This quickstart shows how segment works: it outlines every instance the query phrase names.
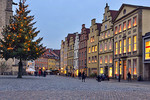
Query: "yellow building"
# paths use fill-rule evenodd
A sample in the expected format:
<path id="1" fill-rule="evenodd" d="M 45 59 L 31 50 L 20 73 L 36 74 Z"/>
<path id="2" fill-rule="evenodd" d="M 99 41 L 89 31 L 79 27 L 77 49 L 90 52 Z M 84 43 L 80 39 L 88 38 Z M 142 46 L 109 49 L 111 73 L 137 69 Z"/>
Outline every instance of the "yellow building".
<path id="1" fill-rule="evenodd" d="M 55 58 L 48 58 L 48 69 L 51 70 L 56 70 L 56 62 Z"/>
<path id="2" fill-rule="evenodd" d="M 96 73 L 96 75 L 99 69 L 98 68 L 98 39 L 99 41 L 98 37 L 100 33 L 101 28 L 101 24 L 100 23 L 96 23 L 96 19 L 92 19 L 91 22 L 90 32 L 88 37 L 89 37 L 88 41 L 87 42 L 87 76 L 91 76 L 89 75 Z"/>
<path id="3" fill-rule="evenodd" d="M 150 27 L 149 29 L 150 23 L 150 7 L 145 7 L 133 5 L 123 4 L 120 8 L 118 14 L 114 20 L 114 74 L 116 75 L 120 73 L 122 77 L 122 78 L 127 79 L 127 73 L 130 72 L 132 77 L 132 78 L 137 79 L 137 77 L 142 76 L 143 72 L 143 68 L 142 53 L 143 52 L 142 47 L 142 36 L 143 36 L 148 32 L 150 32 Z"/>
<path id="4" fill-rule="evenodd" d="M 99 38 L 99 70 L 100 72 L 98 73 L 103 74 L 105 74 L 109 76 L 109 77 L 113 77 L 113 25 L 112 21 L 115 16 L 116 15 L 118 11 L 110 10 L 109 9 L 108 3 L 107 5 L 106 3 L 105 11 L 103 15 L 102 25 L 101 28 L 101 32 Z"/>

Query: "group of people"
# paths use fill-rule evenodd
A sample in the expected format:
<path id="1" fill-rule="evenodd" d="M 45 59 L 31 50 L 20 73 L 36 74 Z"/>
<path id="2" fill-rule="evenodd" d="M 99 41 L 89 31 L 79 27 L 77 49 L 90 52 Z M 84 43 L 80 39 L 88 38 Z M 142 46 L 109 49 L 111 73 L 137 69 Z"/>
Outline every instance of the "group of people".
<path id="1" fill-rule="evenodd" d="M 37 76 L 41 77 L 40 76 L 46 77 L 47 74 L 46 70 L 42 71 L 42 69 L 39 69 L 38 73 L 36 70 L 35 72 L 35 76 L 39 75 Z"/>
<path id="2" fill-rule="evenodd" d="M 82 76 L 82 82 L 85 82 L 86 75 L 85 72 L 81 73 L 80 71 L 78 76 L 80 80 Z"/>

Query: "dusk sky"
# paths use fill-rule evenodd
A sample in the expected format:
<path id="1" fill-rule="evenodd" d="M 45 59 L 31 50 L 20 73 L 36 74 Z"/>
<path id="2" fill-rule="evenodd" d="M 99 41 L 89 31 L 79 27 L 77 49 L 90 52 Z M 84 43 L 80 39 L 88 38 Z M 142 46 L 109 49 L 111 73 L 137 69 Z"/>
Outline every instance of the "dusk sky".
<path id="1" fill-rule="evenodd" d="M 60 49 L 61 45 L 61 40 L 64 40 L 68 33 L 81 32 L 81 25 L 84 24 L 85 24 L 87 28 L 89 28 L 91 24 L 91 20 L 94 18 L 96 18 L 97 23 L 101 23 L 102 21 L 104 10 L 106 3 L 109 5 L 111 10 L 118 10 L 122 4 L 123 3 L 129 4 L 146 6 L 150 6 L 150 0 L 27 0 L 27 3 L 25 4 L 29 4 L 29 10 L 31 10 L 31 15 L 35 15 L 35 20 L 33 21 L 37 21 L 36 25 L 35 26 L 41 31 L 38 36 L 40 37 L 44 37 L 42 43 L 48 48 Z M 14 0 L 14 2 L 18 3 L 21 0 Z M 16 10 L 14 9 L 18 6 L 13 6 L 13 10 Z"/>

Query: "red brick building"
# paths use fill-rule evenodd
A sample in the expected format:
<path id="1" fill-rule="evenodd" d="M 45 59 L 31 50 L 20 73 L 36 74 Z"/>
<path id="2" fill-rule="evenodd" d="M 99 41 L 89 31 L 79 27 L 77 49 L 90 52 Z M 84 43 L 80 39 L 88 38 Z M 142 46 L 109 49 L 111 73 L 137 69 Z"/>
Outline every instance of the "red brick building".
<path id="1" fill-rule="evenodd" d="M 81 33 L 79 41 L 79 69 L 82 73 L 87 66 L 87 46 L 88 34 L 90 33 L 90 29 L 85 27 L 85 24 L 82 25 Z"/>

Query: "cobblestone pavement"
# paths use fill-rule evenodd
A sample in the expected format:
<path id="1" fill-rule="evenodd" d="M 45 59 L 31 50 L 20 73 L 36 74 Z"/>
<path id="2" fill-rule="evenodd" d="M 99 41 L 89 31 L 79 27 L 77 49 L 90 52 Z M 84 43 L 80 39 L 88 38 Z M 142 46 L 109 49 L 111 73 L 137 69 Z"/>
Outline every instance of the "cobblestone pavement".
<path id="1" fill-rule="evenodd" d="M 82 82 L 82 81 L 76 78 L 65 77 L 61 76 L 47 76 L 46 78 L 42 77 L 28 76 L 24 76 L 23 79 L 18 79 L 14 76 L 0 76 L 0 100 L 150 100 L 150 84 L 146 84 L 126 83 L 120 83 L 112 81 L 107 81 L 97 82 L 96 80 L 92 79 L 87 79 L 86 82 Z"/>

